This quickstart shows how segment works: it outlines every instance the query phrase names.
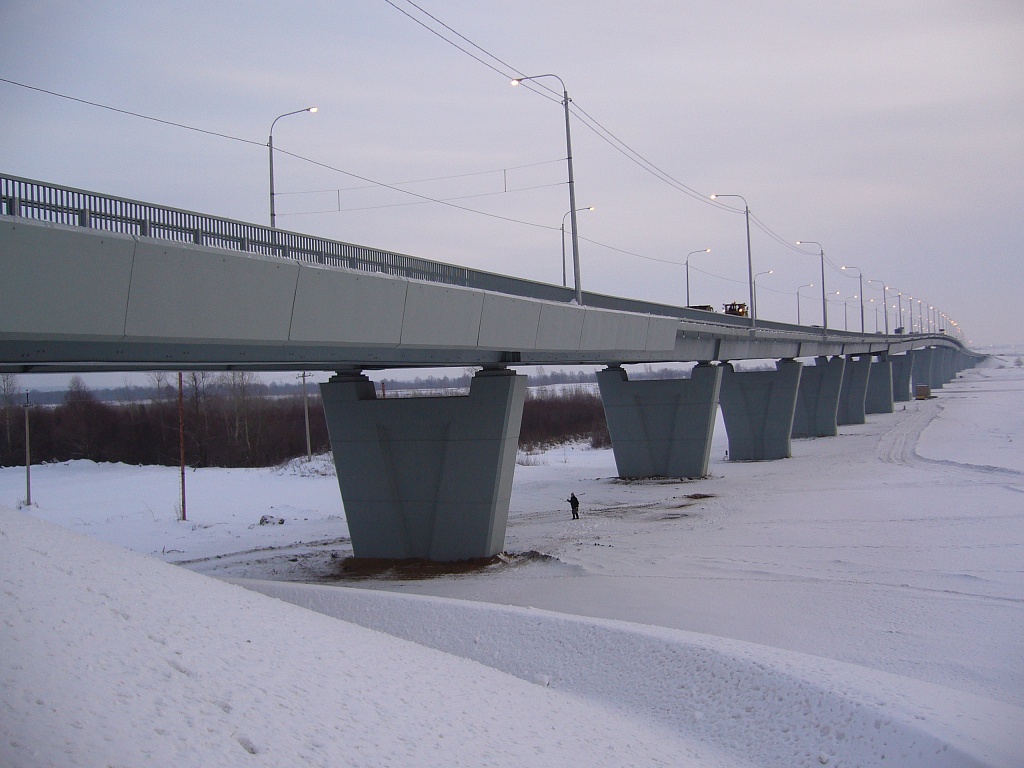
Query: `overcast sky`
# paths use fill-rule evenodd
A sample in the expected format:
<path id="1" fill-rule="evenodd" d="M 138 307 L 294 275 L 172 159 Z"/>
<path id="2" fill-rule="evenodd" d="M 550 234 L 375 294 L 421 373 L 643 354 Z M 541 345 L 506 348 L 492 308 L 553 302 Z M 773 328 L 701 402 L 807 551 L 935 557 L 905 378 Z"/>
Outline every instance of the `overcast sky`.
<path id="1" fill-rule="evenodd" d="M 280 119 L 274 131 L 275 146 L 332 168 L 278 154 L 274 161 L 279 227 L 548 282 L 562 282 L 559 224 L 569 209 L 561 103 L 509 84 L 508 74 L 558 74 L 576 106 L 679 183 L 671 186 L 629 159 L 575 116 L 572 123 L 577 205 L 597 209 L 579 214 L 583 289 L 684 304 L 686 254 L 710 246 L 712 253 L 691 256 L 691 303 L 715 305 L 748 298 L 743 202 L 728 198 L 729 211 L 704 199 L 712 193 L 744 195 L 755 218 L 750 247 L 757 279 L 759 316 L 795 323 L 799 285 L 803 323 L 821 323 L 819 258 L 788 244 L 799 239 L 821 241 L 831 265 L 849 265 L 954 317 L 975 346 L 1024 341 L 1024 253 L 1024 5 L 1018 0 L 863 0 L 857 3 L 652 1 L 612 2 L 417 0 L 418 5 L 507 65 L 498 64 L 403 0 L 271 3 L 174 1 L 137 3 L 0 0 L 0 78 L 236 138 L 224 138 L 146 120 L 0 82 L 0 170 L 15 175 L 259 223 L 269 223 L 267 137 L 275 116 L 315 104 L 320 111 Z M 857 280 L 829 266 L 830 326 L 858 328 Z M 879 284 L 865 290 L 867 331 L 883 325 Z M 358 177 L 457 202 L 477 213 L 372 186 Z M 489 68 L 440 39 L 394 6 L 460 43 L 500 71 Z"/>

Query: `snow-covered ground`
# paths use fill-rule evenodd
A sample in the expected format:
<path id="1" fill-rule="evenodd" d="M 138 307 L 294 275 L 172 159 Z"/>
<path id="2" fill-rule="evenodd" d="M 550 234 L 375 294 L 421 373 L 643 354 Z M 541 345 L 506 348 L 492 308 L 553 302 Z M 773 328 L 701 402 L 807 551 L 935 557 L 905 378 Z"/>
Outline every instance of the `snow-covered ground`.
<path id="1" fill-rule="evenodd" d="M 476 572 L 428 579 L 354 578 L 341 570 L 351 551 L 336 481 L 325 458 L 272 470 L 199 470 L 186 473 L 188 522 L 178 522 L 179 478 L 176 469 L 78 463 L 32 467 L 33 507 L 17 512 L 25 491 L 24 468 L 0 468 L 0 763 L 0 765 L 769 765 L 1024 766 L 1024 382 L 1024 372 L 1011 355 L 964 374 L 930 400 L 910 402 L 829 439 L 795 441 L 793 459 L 767 463 L 726 463 L 724 428 L 717 426 L 710 478 L 693 482 L 618 482 L 611 453 L 570 446 L 523 458 L 516 472 L 506 550 L 517 557 Z M 582 519 L 573 522 L 564 500 L 572 490 L 582 500 Z M 264 514 L 285 520 L 281 525 L 258 525 Z"/>

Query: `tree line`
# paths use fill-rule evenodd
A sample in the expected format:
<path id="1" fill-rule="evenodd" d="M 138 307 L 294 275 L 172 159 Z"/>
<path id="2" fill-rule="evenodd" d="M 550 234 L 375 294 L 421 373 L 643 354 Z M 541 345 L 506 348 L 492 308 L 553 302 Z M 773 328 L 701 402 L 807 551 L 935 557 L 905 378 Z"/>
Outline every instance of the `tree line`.
<path id="1" fill-rule="evenodd" d="M 183 423 L 186 464 L 193 467 L 271 467 L 306 453 L 306 438 L 303 396 L 299 395 L 272 396 L 252 372 L 184 373 L 180 416 L 176 375 L 154 374 L 146 397 L 115 403 L 101 401 L 80 376 L 73 377 L 57 405 L 34 406 L 28 410 L 32 463 L 86 459 L 101 462 L 172 466 L 180 463 L 180 428 Z M 559 392 L 530 393 L 526 401 L 520 433 L 520 447 L 531 450 L 573 441 L 589 441 L 594 447 L 610 446 L 601 398 L 591 387 L 571 386 Z M 17 466 L 25 461 L 25 409 L 19 401 L 16 377 L 5 375 L 0 381 L 3 429 L 0 435 L 0 466 Z M 329 450 L 329 438 L 319 388 L 312 386 L 307 399 L 312 452 L 319 453 Z"/>
<path id="2" fill-rule="evenodd" d="M 72 378 L 60 404 L 29 409 L 31 454 L 33 463 L 88 459 L 101 462 L 176 466 L 180 460 L 180 424 L 184 425 L 185 461 L 190 466 L 253 467 L 274 465 L 307 452 L 302 396 L 272 397 L 261 395 L 258 376 L 250 372 L 209 373 L 184 373 L 180 417 L 176 378 L 158 377 L 157 397 L 115 404 L 100 401 L 79 376 Z M 9 466 L 24 463 L 24 408 L 5 396 L 3 412 L 4 430 L 0 439 L 0 465 Z M 309 397 L 310 442 L 315 452 L 327 451 L 329 444 L 320 398 Z"/>

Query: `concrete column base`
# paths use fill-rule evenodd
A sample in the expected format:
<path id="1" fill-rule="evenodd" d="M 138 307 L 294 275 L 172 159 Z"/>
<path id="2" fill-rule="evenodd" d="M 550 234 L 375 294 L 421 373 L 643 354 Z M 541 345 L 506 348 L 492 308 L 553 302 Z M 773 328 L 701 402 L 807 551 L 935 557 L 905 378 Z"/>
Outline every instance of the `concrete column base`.
<path id="1" fill-rule="evenodd" d="M 906 354 L 913 356 L 913 368 L 912 375 L 913 385 L 915 392 L 918 385 L 927 385 L 930 389 L 932 385 L 932 375 L 931 371 L 933 359 L 933 348 L 914 349 Z"/>
<path id="2" fill-rule="evenodd" d="M 792 360 L 783 360 L 776 363 L 776 371 L 736 372 L 730 363 L 723 364 L 720 403 L 728 435 L 730 460 L 737 461 L 773 460 L 791 457 L 791 436 L 801 373 L 802 363 Z"/>
<path id="3" fill-rule="evenodd" d="M 830 360 L 826 357 L 817 357 L 814 366 L 804 366 L 801 373 L 792 432 L 792 438 L 819 437 L 834 436 L 838 434 L 837 423 L 837 414 L 846 359 L 838 355 Z"/>
<path id="4" fill-rule="evenodd" d="M 903 354 L 890 357 L 892 368 L 893 398 L 894 402 L 906 402 L 912 400 L 911 385 L 913 366 L 913 354 Z"/>
<path id="5" fill-rule="evenodd" d="M 893 367 L 891 362 L 885 359 L 871 363 L 865 400 L 865 414 L 894 413 Z"/>
<path id="6" fill-rule="evenodd" d="M 865 424 L 865 402 L 872 362 L 870 356 L 862 356 L 858 358 L 848 357 L 844 371 L 843 382 L 837 417 L 838 425 Z"/>
<path id="7" fill-rule="evenodd" d="M 715 418 L 717 411 L 722 370 L 720 366 L 701 364 L 694 368 L 690 379 L 640 381 L 630 382 L 623 368 L 613 367 L 599 372 L 597 376 L 618 473 L 623 478 L 656 476 L 697 478 L 707 475 Z"/>
<path id="8" fill-rule="evenodd" d="M 527 379 L 505 370 L 480 372 L 473 378 L 469 396 L 389 399 L 377 400 L 373 383 L 361 375 L 334 377 L 321 388 L 337 473 L 355 556 L 362 558 L 423 558 L 442 562 L 493 556 L 503 548 Z"/>

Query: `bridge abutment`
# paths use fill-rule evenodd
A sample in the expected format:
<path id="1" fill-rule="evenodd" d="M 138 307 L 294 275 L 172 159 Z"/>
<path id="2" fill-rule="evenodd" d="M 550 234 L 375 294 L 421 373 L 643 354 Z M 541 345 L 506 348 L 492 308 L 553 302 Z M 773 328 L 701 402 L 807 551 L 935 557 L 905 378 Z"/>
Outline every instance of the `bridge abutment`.
<path id="1" fill-rule="evenodd" d="M 723 363 L 720 403 L 728 435 L 730 461 L 755 461 L 787 458 L 791 457 L 791 436 L 801 373 L 802 363 L 789 359 L 776 362 L 776 371 L 736 372 L 731 363 Z"/>
<path id="2" fill-rule="evenodd" d="M 707 473 L 723 368 L 707 364 L 698 364 L 693 370 L 690 379 L 629 381 L 627 374 L 621 367 L 610 367 L 597 374 L 599 386 L 619 477 L 704 477 Z"/>
<path id="3" fill-rule="evenodd" d="M 815 358 L 815 365 L 803 367 L 800 377 L 796 407 L 794 415 L 792 434 L 792 438 L 819 437 L 834 436 L 838 434 L 837 423 L 837 416 L 846 359 L 840 355 L 830 359 L 824 356 Z"/>
<path id="4" fill-rule="evenodd" d="M 839 425 L 865 424 L 865 403 L 872 362 L 870 356 L 863 356 L 857 357 L 849 356 L 845 365 L 837 419 Z"/>
<path id="5" fill-rule="evenodd" d="M 333 454 L 355 557 L 364 558 L 423 558 L 441 562 L 493 556 L 503 549 L 527 378 L 505 370 L 486 370 L 475 374 L 468 396 L 377 399 L 374 384 L 361 374 L 335 376 L 321 387 Z"/>
<path id="6" fill-rule="evenodd" d="M 892 364 L 885 354 L 880 359 L 871 363 L 865 399 L 865 414 L 894 413 L 894 381 Z"/>

